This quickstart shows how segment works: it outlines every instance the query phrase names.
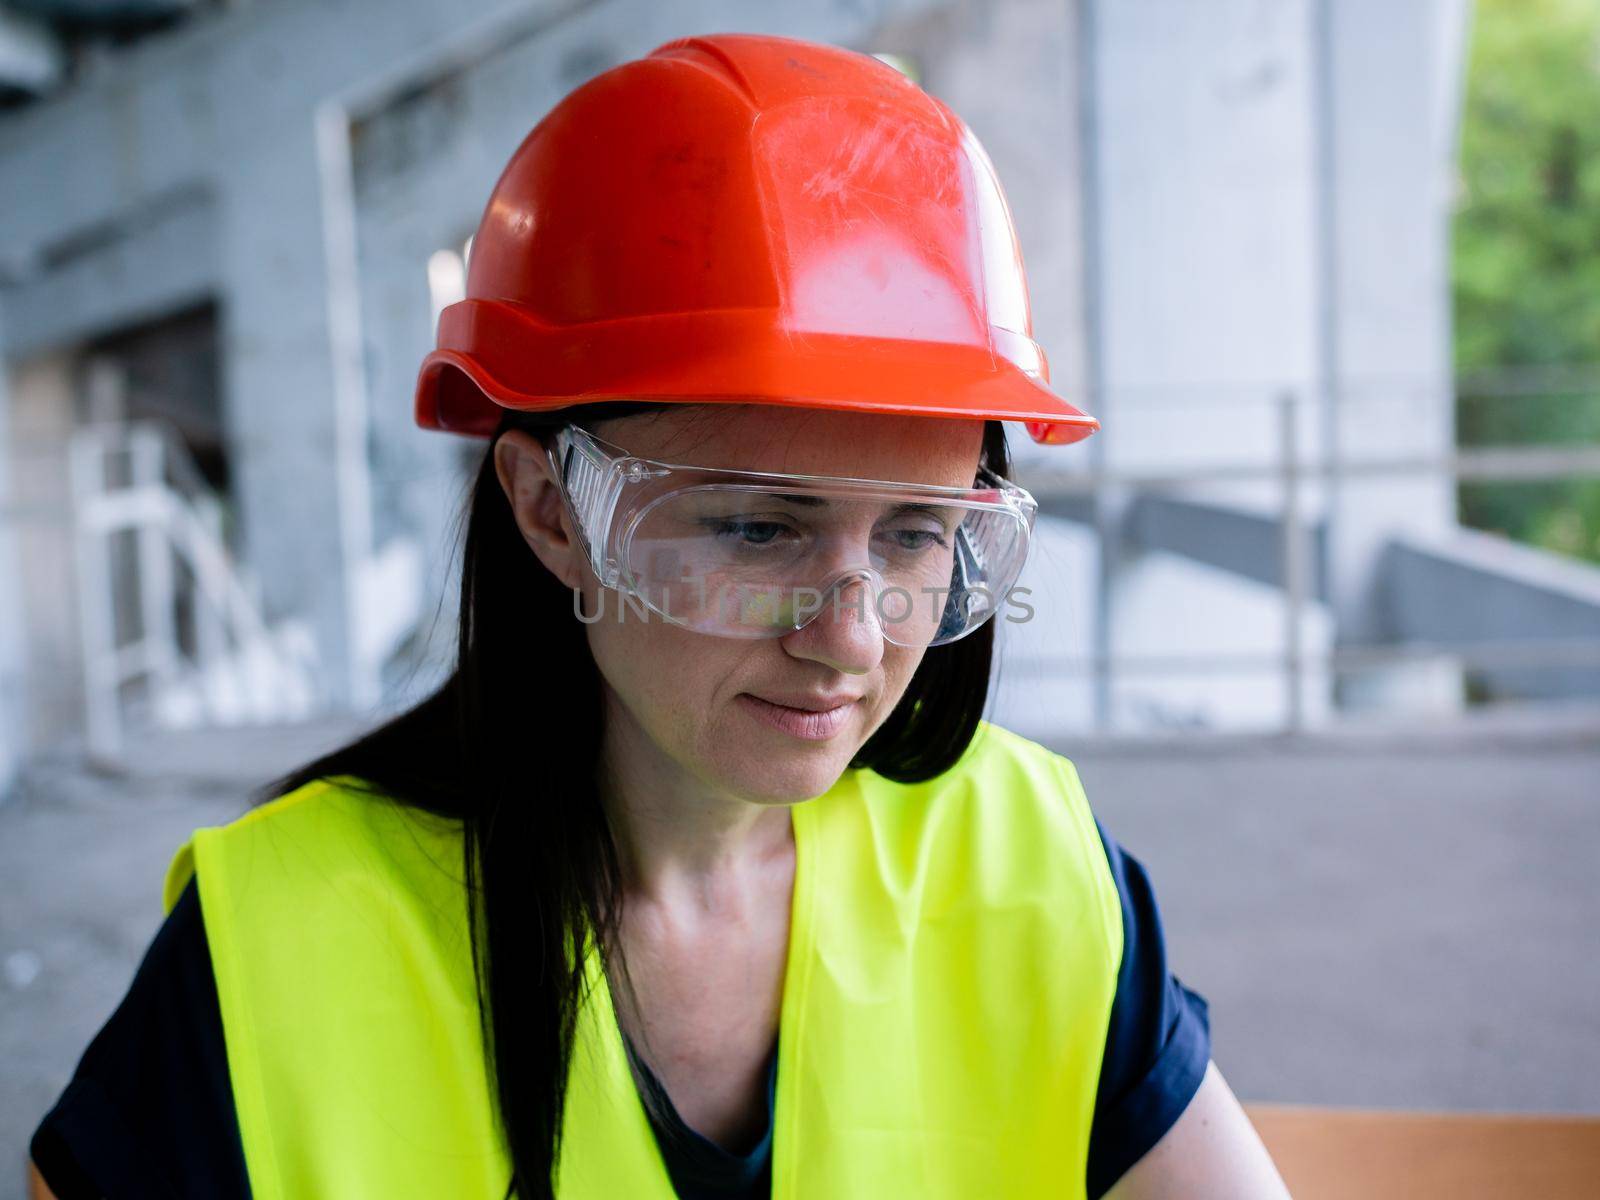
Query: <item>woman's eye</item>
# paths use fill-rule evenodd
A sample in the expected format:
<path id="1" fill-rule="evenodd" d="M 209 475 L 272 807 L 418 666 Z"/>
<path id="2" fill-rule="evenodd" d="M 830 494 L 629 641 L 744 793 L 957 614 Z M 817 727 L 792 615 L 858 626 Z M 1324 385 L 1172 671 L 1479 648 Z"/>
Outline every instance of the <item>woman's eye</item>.
<path id="1" fill-rule="evenodd" d="M 945 539 L 940 531 L 907 528 L 887 531 L 887 535 L 892 539 L 897 549 L 909 551 L 920 551 L 936 546 L 942 547 L 946 545 Z"/>
<path id="2" fill-rule="evenodd" d="M 732 539 L 746 545 L 767 545 L 790 531 L 781 523 L 770 521 L 755 521 L 724 520 L 713 523 L 714 533 L 720 538 Z"/>

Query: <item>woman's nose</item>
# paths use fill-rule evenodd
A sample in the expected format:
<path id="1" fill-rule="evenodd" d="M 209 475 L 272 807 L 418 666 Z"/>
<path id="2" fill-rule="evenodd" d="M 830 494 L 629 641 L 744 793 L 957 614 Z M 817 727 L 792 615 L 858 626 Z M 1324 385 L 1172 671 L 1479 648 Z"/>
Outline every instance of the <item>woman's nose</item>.
<path id="1" fill-rule="evenodd" d="M 820 607 L 810 621 L 782 638 L 783 645 L 791 656 L 820 662 L 849 674 L 865 674 L 881 662 L 884 651 L 884 639 L 871 578 L 863 573 L 855 573 L 838 582 L 822 595 Z"/>

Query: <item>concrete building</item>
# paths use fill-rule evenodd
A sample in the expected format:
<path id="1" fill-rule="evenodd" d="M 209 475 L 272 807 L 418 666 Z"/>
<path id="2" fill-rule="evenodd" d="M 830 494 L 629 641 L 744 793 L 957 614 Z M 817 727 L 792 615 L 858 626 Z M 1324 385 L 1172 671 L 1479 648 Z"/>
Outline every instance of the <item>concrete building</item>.
<path id="1" fill-rule="evenodd" d="M 522 136 L 562 93 L 608 66 L 696 30 L 762 29 L 885 53 L 968 118 L 995 161 L 1020 227 L 1037 327 L 1058 385 L 1104 417 L 1107 432 L 1072 450 L 1019 451 L 1020 472 L 1046 502 L 1030 581 L 1051 602 L 1010 628 L 996 715 L 1021 728 L 1278 725 L 1362 705 L 1460 706 L 1463 666 L 1447 654 L 1329 674 L 1326 653 L 1402 640 L 1427 624 L 1435 560 L 1454 562 L 1452 480 L 1440 471 L 1353 477 L 1284 471 L 1286 447 L 1301 464 L 1374 454 L 1433 461 L 1452 450 L 1446 244 L 1465 2 L 1091 0 L 523 3 L 281 2 L 167 5 L 175 24 L 89 62 L 42 97 L 0 113 L 0 337 L 10 386 L 0 400 L 12 550 L 27 565 L 7 582 L 28 636 L 0 660 L 0 696 L 23 697 L 0 722 L 0 761 L 79 733 L 112 747 L 122 726 L 397 705 L 436 680 L 449 646 L 454 522 L 476 445 L 413 428 L 412 374 L 461 275 L 461 251 L 499 169 Z M 1578 636 L 1595 624 L 1585 576 L 1557 587 Z M 125 423 L 149 417 L 174 434 L 127 440 Z M 1403 543 L 1410 574 L 1387 570 Z"/>

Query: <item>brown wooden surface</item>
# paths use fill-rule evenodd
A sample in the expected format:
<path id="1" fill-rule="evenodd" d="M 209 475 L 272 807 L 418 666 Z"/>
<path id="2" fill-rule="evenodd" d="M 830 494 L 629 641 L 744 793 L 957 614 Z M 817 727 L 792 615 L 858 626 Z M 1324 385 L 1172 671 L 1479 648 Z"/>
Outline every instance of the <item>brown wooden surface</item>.
<path id="1" fill-rule="evenodd" d="M 1270 1104 L 1246 1104 L 1246 1109 L 1297 1200 L 1381 1200 L 1394 1196 L 1410 1200 L 1600 1200 L 1600 1117 L 1450 1114 L 1331 1108 Z"/>

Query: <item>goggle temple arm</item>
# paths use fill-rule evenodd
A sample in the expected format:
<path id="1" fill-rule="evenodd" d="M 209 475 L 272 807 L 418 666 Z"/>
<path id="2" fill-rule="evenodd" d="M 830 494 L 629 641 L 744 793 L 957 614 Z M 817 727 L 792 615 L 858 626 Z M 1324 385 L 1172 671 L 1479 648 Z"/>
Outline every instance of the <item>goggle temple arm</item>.
<path id="1" fill-rule="evenodd" d="M 591 448 L 593 437 L 574 424 L 558 431 L 548 448 L 549 457 L 560 484 L 560 493 L 592 571 L 602 586 L 615 587 L 617 583 L 617 564 L 608 555 L 602 540 L 606 535 L 625 480 L 613 461 L 598 447 Z"/>

